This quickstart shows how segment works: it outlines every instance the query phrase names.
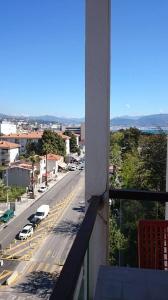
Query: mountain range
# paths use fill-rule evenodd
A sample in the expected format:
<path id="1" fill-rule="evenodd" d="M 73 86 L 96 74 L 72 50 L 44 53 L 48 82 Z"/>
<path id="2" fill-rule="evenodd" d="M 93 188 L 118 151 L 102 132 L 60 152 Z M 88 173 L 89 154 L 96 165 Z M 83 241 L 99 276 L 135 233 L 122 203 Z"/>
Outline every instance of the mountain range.
<path id="1" fill-rule="evenodd" d="M 132 127 L 161 127 L 168 127 L 168 114 L 152 114 L 154 115 L 140 116 L 125 116 L 112 118 L 110 121 L 110 125 L 113 126 L 119 126 L 123 127 L 127 126 Z M 59 117 L 50 115 L 36 116 L 12 116 L 0 113 L 0 119 L 15 120 L 22 119 L 28 121 L 49 122 L 56 122 L 66 124 L 79 124 L 83 122 L 84 122 L 84 118 L 71 118 Z"/>
<path id="2" fill-rule="evenodd" d="M 120 126 L 145 127 L 168 127 L 168 114 L 156 114 L 152 115 L 143 116 L 135 117 L 131 117 L 127 116 L 123 117 L 119 117 L 111 119 L 110 124 L 112 126 Z"/>

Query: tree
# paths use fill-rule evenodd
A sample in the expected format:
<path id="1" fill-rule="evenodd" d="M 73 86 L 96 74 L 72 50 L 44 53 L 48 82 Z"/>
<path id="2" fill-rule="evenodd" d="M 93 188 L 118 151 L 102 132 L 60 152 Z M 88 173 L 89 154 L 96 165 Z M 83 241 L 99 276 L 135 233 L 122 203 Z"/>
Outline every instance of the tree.
<path id="1" fill-rule="evenodd" d="M 37 153 L 37 143 L 29 141 L 26 143 L 26 152 L 27 156 L 30 156 L 32 152 Z"/>
<path id="2" fill-rule="evenodd" d="M 117 265 L 119 261 L 119 255 L 120 251 L 125 249 L 127 246 L 127 240 L 121 232 L 113 215 L 110 217 L 109 224 L 109 263 L 112 265 Z"/>
<path id="3" fill-rule="evenodd" d="M 166 189 L 166 163 L 167 143 L 166 136 L 167 135 L 162 132 L 160 132 L 160 134 L 151 135 L 147 135 L 141 136 L 141 138 L 139 144 L 141 158 L 143 162 L 143 168 L 149 172 L 151 176 L 148 176 L 148 185 L 152 190 L 159 191 L 165 191 Z"/>
<path id="4" fill-rule="evenodd" d="M 36 155 L 34 151 L 33 153 L 32 151 L 31 156 L 29 156 L 29 160 L 30 160 L 32 164 L 32 168 L 31 181 L 32 193 L 33 199 L 34 197 L 34 183 L 35 179 L 34 174 L 34 169 L 35 163 L 39 162 L 39 160 L 40 160 L 38 155 Z"/>
<path id="5" fill-rule="evenodd" d="M 165 191 L 166 167 L 166 152 L 167 146 L 166 139 L 166 135 L 162 132 L 156 135 L 142 134 L 137 130 L 129 128 L 131 129 L 124 130 L 111 134 L 110 139 L 110 162 L 116 166 L 116 177 L 119 176 L 121 187 L 129 189 L 140 189 L 160 191 Z M 120 202 L 116 200 L 112 212 L 113 217 L 115 209 L 119 212 L 120 222 L 120 231 L 127 240 L 127 244 L 122 252 L 123 254 L 122 260 L 123 264 L 136 267 L 138 262 L 137 257 L 137 231 L 138 221 L 141 219 L 158 219 L 156 218 L 164 219 L 164 204 L 158 204 L 155 200 L 154 202 L 144 201 L 142 202 L 138 201 L 120 200 Z"/>
<path id="6" fill-rule="evenodd" d="M 65 156 L 66 152 L 66 148 L 65 143 L 62 137 L 60 136 L 56 133 L 50 130 L 45 130 L 43 133 L 41 141 L 40 139 L 37 146 L 38 152 L 39 154 L 44 155 L 46 154 L 46 150 L 47 148 L 49 152 L 51 153 L 60 155 Z"/>

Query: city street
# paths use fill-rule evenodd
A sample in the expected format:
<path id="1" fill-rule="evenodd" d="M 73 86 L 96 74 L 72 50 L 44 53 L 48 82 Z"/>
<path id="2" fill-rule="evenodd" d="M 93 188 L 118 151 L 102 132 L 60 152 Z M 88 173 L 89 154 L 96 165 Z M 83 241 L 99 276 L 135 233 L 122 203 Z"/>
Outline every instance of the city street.
<path id="1" fill-rule="evenodd" d="M 16 284 L 10 287 L 6 287 L 2 286 L 0 290 L 0 299 L 4 299 L 8 300 L 15 299 L 38 299 L 40 298 L 47 299 L 53 287 L 55 281 L 61 270 L 72 244 L 84 216 L 84 172 L 75 171 L 70 173 L 60 182 L 61 186 L 55 187 L 44 196 L 48 196 L 51 191 L 50 200 L 50 205 L 54 205 L 54 199 L 52 202 L 51 198 L 55 199 L 56 202 L 66 196 L 66 192 L 76 189 L 75 195 L 71 203 L 68 205 L 59 221 L 55 225 L 50 233 L 41 243 L 40 247 L 35 253 L 30 261 L 26 262 L 21 262 L 26 264 L 26 268 L 23 275 L 19 279 Z M 65 179 L 64 187 L 61 195 L 60 189 Z M 53 189 L 55 194 L 57 194 L 54 198 Z"/>
<path id="2" fill-rule="evenodd" d="M 55 204 L 60 202 L 76 187 L 80 178 L 79 173 L 80 175 L 81 171 L 72 171 L 74 172 L 70 172 L 60 181 L 51 189 L 46 193 L 43 195 L 15 219 L 4 227 L 4 229 L 0 231 L 0 243 L 1 249 L 3 249 L 7 247 L 10 243 L 15 238 L 18 233 L 23 227 L 26 224 L 30 222 L 28 218 L 35 213 L 38 207 L 43 204 L 49 204 L 51 210 L 53 209 L 52 208 Z"/>

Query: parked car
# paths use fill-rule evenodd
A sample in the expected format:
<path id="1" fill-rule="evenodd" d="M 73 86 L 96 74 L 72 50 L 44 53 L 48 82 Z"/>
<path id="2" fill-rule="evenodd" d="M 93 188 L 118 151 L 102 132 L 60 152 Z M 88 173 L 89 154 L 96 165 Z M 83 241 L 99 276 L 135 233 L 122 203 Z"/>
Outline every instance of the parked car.
<path id="1" fill-rule="evenodd" d="M 78 168 L 80 170 L 84 170 L 84 165 L 82 164 L 80 164 Z"/>
<path id="2" fill-rule="evenodd" d="M 38 192 L 44 193 L 43 192 L 47 191 L 47 187 L 46 186 L 41 186 L 38 190 Z"/>
<path id="3" fill-rule="evenodd" d="M 70 171 L 75 171 L 76 169 L 76 165 L 70 165 L 69 168 Z"/>
<path id="4" fill-rule="evenodd" d="M 41 223 L 41 219 L 35 217 L 35 214 L 30 220 L 31 223 L 34 229 Z"/>
<path id="5" fill-rule="evenodd" d="M 32 224 L 28 224 L 26 225 L 25 225 L 23 229 L 22 228 L 22 232 L 21 230 L 19 234 L 19 239 L 22 240 L 28 239 L 27 238 L 32 236 L 33 234 L 33 225 Z"/>
<path id="6" fill-rule="evenodd" d="M 7 223 L 14 215 L 14 211 L 12 209 L 8 209 L 0 218 L 0 222 L 2 222 Z"/>

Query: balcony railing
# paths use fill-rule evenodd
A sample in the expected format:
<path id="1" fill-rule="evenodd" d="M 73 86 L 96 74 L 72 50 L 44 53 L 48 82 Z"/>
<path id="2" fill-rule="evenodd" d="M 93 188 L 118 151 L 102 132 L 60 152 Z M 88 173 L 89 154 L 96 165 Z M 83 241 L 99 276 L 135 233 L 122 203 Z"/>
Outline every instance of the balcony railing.
<path id="1" fill-rule="evenodd" d="M 77 285 L 79 284 L 79 279 L 82 268 L 84 264 L 84 259 L 89 246 L 90 239 L 94 226 L 97 214 L 101 204 L 103 201 L 103 196 L 97 197 L 95 196 L 90 199 L 90 204 L 86 213 L 85 217 L 71 249 L 68 256 L 63 268 L 51 295 L 50 300 L 58 299 L 65 300 L 79 299 L 80 298 L 74 296 L 76 292 Z M 157 201 L 163 203 L 168 201 L 168 193 L 164 192 L 154 192 L 134 190 L 123 190 L 111 189 L 109 192 L 109 198 L 112 199 L 132 200 L 147 201 Z M 85 299 L 89 299 L 88 298 L 85 293 Z M 99 245 L 94 246 L 99 248 Z M 80 283 L 82 287 L 82 280 Z M 80 299 L 84 299 L 83 297 Z"/>

